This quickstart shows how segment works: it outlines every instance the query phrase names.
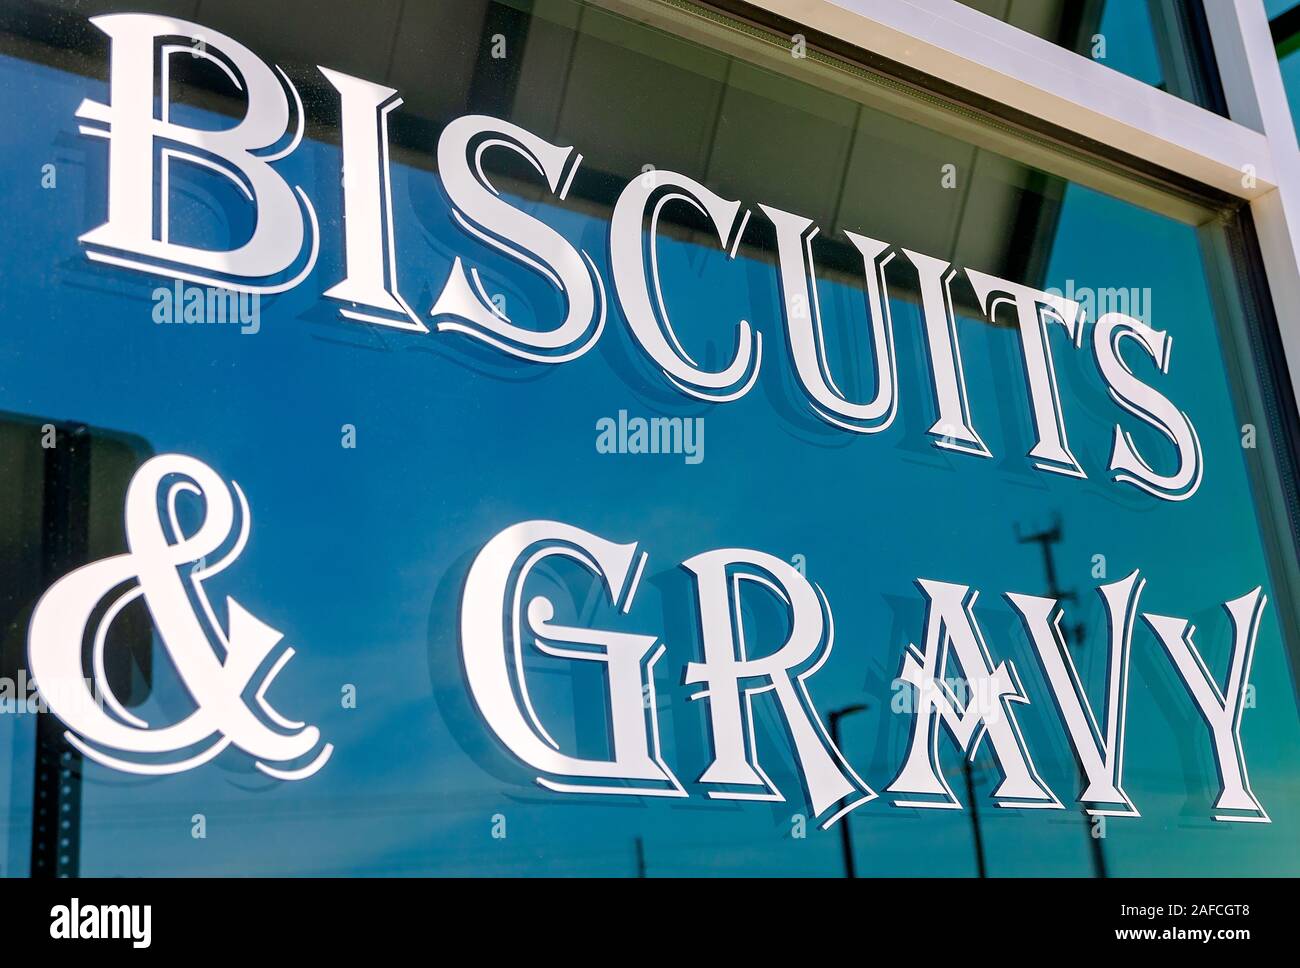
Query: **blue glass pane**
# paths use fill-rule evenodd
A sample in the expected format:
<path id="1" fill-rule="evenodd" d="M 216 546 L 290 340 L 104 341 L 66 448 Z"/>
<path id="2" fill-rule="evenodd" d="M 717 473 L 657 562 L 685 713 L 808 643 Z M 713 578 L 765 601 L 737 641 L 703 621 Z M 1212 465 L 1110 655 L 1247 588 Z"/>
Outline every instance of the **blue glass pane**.
<path id="1" fill-rule="evenodd" d="M 159 617 L 164 605 L 196 620 L 223 666 L 270 627 L 294 653 L 230 702 L 285 734 L 310 723 L 332 747 L 325 765 L 304 779 L 279 779 L 234 745 L 181 772 L 145 777 L 81 754 L 41 759 L 63 728 L 12 700 L 0 720 L 0 857 L 6 874 L 32 874 L 33 843 L 47 844 L 80 874 L 842 874 L 846 866 L 835 818 L 809 804 L 791 727 L 793 701 L 842 754 L 843 775 L 881 795 L 847 813 L 858 875 L 974 875 L 977 826 L 989 874 L 1287 874 L 1300 870 L 1293 596 L 1269 427 L 1250 355 L 1233 321 L 1246 311 L 1215 255 L 1220 211 L 1158 190 L 1030 167 L 1009 144 L 952 133 L 925 103 L 785 51 L 682 10 L 656 27 L 591 4 L 480 5 L 466 33 L 435 33 L 465 6 L 441 2 L 354 35 L 350 62 L 328 50 L 335 27 L 272 32 L 250 3 L 205 22 L 285 67 L 312 123 L 273 171 L 311 201 L 319 256 L 303 280 L 220 324 L 172 275 L 89 258 L 81 237 L 108 219 L 109 145 L 79 130 L 78 105 L 111 102 L 104 42 L 10 33 L 0 59 L 0 93 L 23 119 L 0 129 L 0 168 L 10 189 L 6 245 L 0 248 L 0 472 L 6 489 L 4 675 L 27 675 L 26 633 L 39 597 L 62 576 L 140 549 L 124 512 L 130 479 L 153 455 L 186 454 L 208 465 L 248 501 L 248 539 L 172 569 L 177 584 L 104 618 L 114 596 L 160 587 L 129 569 L 82 626 L 111 628 L 102 669 L 86 657 L 87 677 L 116 696 L 115 718 L 152 732 L 203 709 Z M 577 556 L 548 560 L 520 580 L 519 601 L 550 600 L 556 625 L 652 637 L 663 647 L 638 706 L 683 797 L 569 791 L 510 751 L 468 681 L 463 630 L 469 569 L 492 538 L 524 521 L 558 521 L 649 554 L 624 608 Z M 1234 631 L 1222 603 L 1264 589 L 1239 732 L 1252 790 L 1271 822 L 1217 822 L 1218 762 L 1198 707 L 1150 621 L 1135 619 L 1123 745 L 1123 788 L 1141 815 L 1093 819 L 1080 806 L 1081 772 L 1044 667 L 1007 592 L 1060 599 L 1072 662 L 1099 717 L 1109 669 L 1107 615 L 1097 590 L 1141 569 L 1140 613 L 1192 621 L 1195 649 L 1221 689 L 1229 674 Z M 543 274 L 475 234 L 453 212 L 435 159 L 439 136 L 456 117 L 491 113 L 584 156 L 564 198 L 500 144 L 483 150 L 502 203 L 535 217 L 585 254 L 604 287 L 607 313 L 594 348 L 565 362 L 530 362 L 444 326 L 429 312 L 459 259 L 488 303 L 534 333 L 552 328 L 567 304 Z M 834 626 L 786 699 L 759 676 L 747 682 L 745 748 L 764 776 L 764 796 L 725 800 L 703 776 L 717 752 L 709 717 L 727 700 L 685 680 L 704 656 L 696 584 L 683 563 L 715 549 L 761 550 L 813 582 Z M 968 760 L 937 726 L 940 773 L 958 809 L 929 809 L 891 792 L 922 714 L 900 675 L 910 646 L 927 649 L 927 601 L 918 580 L 965 585 L 980 593 L 970 608 L 993 664 L 1013 665 L 1020 701 L 1001 704 L 1054 803 L 1046 809 L 997 806 L 1004 766 L 986 737 Z M 1046 325 L 1061 413 L 1082 476 L 1045 471 L 1027 456 L 1038 439 L 1018 323 L 1005 305 L 987 314 L 963 271 L 950 284 L 969 413 L 989 456 L 958 452 L 937 418 L 918 271 L 923 255 L 1083 302 L 1089 313 L 1076 346 L 1058 324 Z M 715 372 L 735 354 L 742 317 L 764 338 L 756 383 L 731 401 L 707 402 L 675 385 L 634 336 L 609 256 L 613 202 L 628 184 L 673 170 L 753 210 L 733 254 L 708 219 L 680 199 L 665 208 L 654 255 L 680 354 Z M 383 269 L 428 332 L 359 322 L 322 294 L 347 275 L 337 95 L 321 85 L 316 63 L 394 86 L 409 102 L 390 114 L 392 263 Z M 774 232 L 759 203 L 817 220 L 815 304 L 827 326 L 818 352 L 847 400 L 869 399 L 876 382 L 863 258 L 844 232 L 896 245 L 885 275 L 896 356 L 897 416 L 877 433 L 858 433 L 819 416 L 793 371 Z M 1126 347 L 1123 364 L 1187 415 L 1197 434 L 1201 483 L 1186 500 L 1166 500 L 1111 478 L 1117 438 L 1170 474 L 1179 452 L 1101 377 L 1092 347 L 1094 325 L 1110 309 L 1175 337 L 1167 360 Z M 554 750 L 596 761 L 612 758 L 615 708 L 604 664 L 550 648 L 541 633 L 524 637 L 513 672 L 522 716 Z M 180 162 L 169 168 L 167 237 L 202 250 L 232 250 L 255 232 L 251 202 L 221 171 Z M 792 631 L 787 604 L 751 582 L 731 614 L 751 659 L 778 651 Z M 172 124 L 229 128 L 238 100 L 220 77 L 193 78 L 168 106 Z M 189 487 L 140 502 L 172 535 L 193 535 L 211 510 Z M 625 427 L 647 418 L 679 420 L 681 445 L 639 454 Z M 75 764 L 75 822 L 40 796 Z M 78 6 L 56 22 L 91 37 Z M 492 59 L 498 33 L 514 53 Z"/>

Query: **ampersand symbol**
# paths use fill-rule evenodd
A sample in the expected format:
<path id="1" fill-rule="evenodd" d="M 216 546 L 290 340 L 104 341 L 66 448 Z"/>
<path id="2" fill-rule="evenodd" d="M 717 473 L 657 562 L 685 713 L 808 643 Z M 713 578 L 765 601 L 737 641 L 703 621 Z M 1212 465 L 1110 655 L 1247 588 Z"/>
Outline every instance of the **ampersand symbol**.
<path id="1" fill-rule="evenodd" d="M 221 628 L 202 584 L 231 564 L 245 548 L 250 526 L 249 506 L 237 482 L 226 483 L 211 467 L 188 455 L 166 454 L 149 459 L 132 477 L 125 501 L 125 526 L 129 552 L 87 564 L 58 580 L 37 603 L 28 632 L 28 666 L 43 699 L 68 728 L 67 739 L 87 757 L 114 769 L 146 775 L 179 773 L 207 762 L 232 745 L 251 756 L 257 769 L 279 779 L 302 779 L 319 771 L 334 750 L 315 727 L 286 719 L 268 704 L 264 693 L 295 652 L 287 648 L 268 670 L 258 675 L 282 637 L 230 598 L 226 598 L 228 629 Z M 154 727 L 123 707 L 112 692 L 103 672 L 108 629 L 125 607 L 142 596 L 173 666 L 195 706 L 180 722 Z M 178 524 L 177 497 L 186 491 L 202 499 L 204 515 L 198 530 L 186 535 Z M 85 677 L 83 644 L 100 603 L 126 585 L 95 624 L 92 649 L 93 681 Z M 252 705 L 243 698 L 256 679 Z M 98 684 L 102 707 L 87 685 Z M 236 528 L 234 498 L 241 514 Z"/>

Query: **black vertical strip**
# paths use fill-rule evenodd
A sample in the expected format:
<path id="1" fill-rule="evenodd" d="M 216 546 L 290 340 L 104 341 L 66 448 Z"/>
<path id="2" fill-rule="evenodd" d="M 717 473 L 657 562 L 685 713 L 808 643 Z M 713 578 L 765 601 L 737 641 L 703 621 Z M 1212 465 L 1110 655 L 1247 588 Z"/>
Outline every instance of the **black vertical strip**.
<path id="1" fill-rule="evenodd" d="M 474 70 L 469 89 L 467 107 L 471 113 L 479 113 L 501 118 L 508 118 L 512 112 L 515 96 L 520 80 L 524 50 L 531 21 L 530 11 L 500 2 L 490 2 L 487 7 Z M 499 42 L 504 42 L 504 57 L 494 57 L 492 53 Z"/>
<path id="2" fill-rule="evenodd" d="M 1271 33 L 1276 49 L 1279 61 L 1300 47 L 1300 2 L 1289 9 L 1275 17 L 1269 23 Z"/>
<path id="3" fill-rule="evenodd" d="M 1186 55 L 1191 60 L 1196 91 L 1191 92 L 1194 103 L 1224 117 L 1230 116 L 1203 3 L 1199 0 L 1182 0 L 1177 5 L 1181 23 Z"/>
<path id="4" fill-rule="evenodd" d="M 79 871 L 82 756 L 65 739 L 63 726 L 53 714 L 44 711 L 37 713 L 35 774 L 32 828 L 31 876 L 35 878 L 76 877 Z M 45 451 L 42 515 L 42 583 L 44 588 L 86 561 L 88 549 L 90 436 L 84 426 L 58 427 L 55 446 Z"/>
<path id="5" fill-rule="evenodd" d="M 1055 244 L 1066 183 L 1062 179 L 1035 169 L 1026 171 L 1024 187 L 1020 191 L 1010 235 L 1010 243 L 1005 250 L 1002 271 L 1004 277 L 1042 289 L 1045 283 L 1047 270 Z"/>
<path id="6" fill-rule="evenodd" d="M 973 773 L 973 766 L 969 757 L 963 754 L 962 763 L 966 796 L 971 821 L 972 841 L 977 877 L 983 879 L 987 877 L 986 861 L 979 815 L 979 803 L 976 797 Z"/>
<path id="7" fill-rule="evenodd" d="M 1290 528 L 1293 547 L 1300 549 L 1300 416 L 1281 336 L 1280 322 L 1276 316 L 1253 221 L 1241 210 L 1230 218 L 1225 232 L 1232 260 L 1241 280 L 1250 347 L 1272 437 L 1281 444 L 1277 460 Z"/>

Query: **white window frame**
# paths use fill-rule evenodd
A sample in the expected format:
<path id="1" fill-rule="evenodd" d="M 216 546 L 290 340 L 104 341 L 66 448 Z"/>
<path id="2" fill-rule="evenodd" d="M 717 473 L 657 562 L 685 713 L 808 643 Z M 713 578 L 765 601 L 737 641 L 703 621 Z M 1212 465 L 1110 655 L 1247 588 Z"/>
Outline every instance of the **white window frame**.
<path id="1" fill-rule="evenodd" d="M 1293 389 L 1300 396 L 1300 150 L 1262 0 L 1203 0 L 1231 120 L 952 0 L 748 0 L 753 6 L 918 70 L 1028 116 L 1071 131 L 1248 202 L 1256 229 Z"/>

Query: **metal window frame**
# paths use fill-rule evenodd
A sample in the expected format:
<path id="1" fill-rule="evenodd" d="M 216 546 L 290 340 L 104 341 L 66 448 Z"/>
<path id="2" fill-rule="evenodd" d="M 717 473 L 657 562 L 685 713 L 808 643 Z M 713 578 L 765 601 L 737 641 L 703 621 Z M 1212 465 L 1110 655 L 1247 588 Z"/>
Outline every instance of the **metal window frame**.
<path id="1" fill-rule="evenodd" d="M 771 15 L 919 71 L 1008 110 L 1121 151 L 1134 158 L 1249 203 L 1293 394 L 1300 399 L 1300 166 L 1296 134 L 1282 80 L 1276 50 L 1262 0 L 1203 0 L 1229 114 L 1228 119 L 998 20 L 954 0 L 747 0 L 748 4 Z"/>

